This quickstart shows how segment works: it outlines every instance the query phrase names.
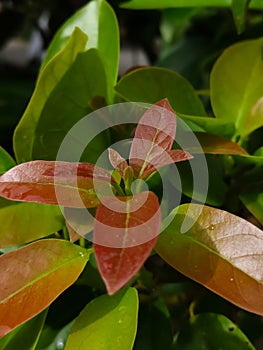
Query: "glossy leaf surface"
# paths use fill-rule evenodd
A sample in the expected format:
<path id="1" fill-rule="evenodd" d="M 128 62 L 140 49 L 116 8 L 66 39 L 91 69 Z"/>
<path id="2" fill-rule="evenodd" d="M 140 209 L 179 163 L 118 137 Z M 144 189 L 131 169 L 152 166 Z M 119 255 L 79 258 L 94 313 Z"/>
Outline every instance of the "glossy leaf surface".
<path id="1" fill-rule="evenodd" d="M 256 314 L 263 315 L 262 295 L 263 289 L 262 265 L 263 253 L 263 232 L 255 226 L 241 218 L 227 212 L 213 208 L 199 205 L 190 205 L 186 204 L 179 207 L 175 217 L 170 225 L 164 231 L 160 236 L 155 249 L 164 260 L 180 272 L 200 283 L 240 307 Z M 185 233 L 181 233 L 182 225 L 184 229 Z"/>
<path id="2" fill-rule="evenodd" d="M 58 231 L 64 226 L 64 219 L 58 206 L 44 204 L 19 202 L 11 201 L 0 197 L 0 216 L 1 226 L 0 247 L 8 247 L 22 244 L 47 236 Z"/>
<path id="3" fill-rule="evenodd" d="M 11 332 L 7 334 L 7 335 L 0 339 L 0 350 L 12 350 L 16 349 L 23 350 L 34 350 L 45 321 L 47 313 L 47 310 L 45 310 L 30 320 L 16 328 Z"/>
<path id="4" fill-rule="evenodd" d="M 105 197 L 99 205 L 96 212 L 96 219 L 94 225 L 94 250 L 99 270 L 102 277 L 105 283 L 109 294 L 113 294 L 126 284 L 139 270 L 151 252 L 156 242 L 159 233 L 161 221 L 161 215 L 157 196 L 152 192 L 145 191 L 130 197 Z"/>
<path id="5" fill-rule="evenodd" d="M 36 129 L 41 114 L 48 98 L 57 87 L 57 85 L 61 80 L 69 68 L 75 60 L 78 54 L 84 51 L 87 40 L 87 36 L 77 28 L 76 28 L 65 47 L 45 68 L 40 75 L 35 89 L 27 108 L 14 133 L 14 149 L 16 156 L 16 158 L 19 163 L 32 160 L 32 155 Z"/>
<path id="6" fill-rule="evenodd" d="M 191 349 L 200 350 L 220 349 L 242 350 L 255 350 L 255 349 L 248 339 L 237 326 L 226 317 L 222 315 L 207 313 L 203 313 L 195 316 L 190 319 L 190 323 L 187 328 L 182 331 L 177 338 L 174 350 L 193 350 Z"/>
<path id="7" fill-rule="evenodd" d="M 115 87 L 115 89 L 119 95 L 127 101 L 154 103 L 162 99 L 167 98 L 172 107 L 176 113 L 178 112 L 191 115 L 207 116 L 201 101 L 195 92 L 191 84 L 183 77 L 171 70 L 155 67 L 147 67 L 145 68 L 139 68 L 128 73 L 122 77 Z"/>
<path id="8" fill-rule="evenodd" d="M 84 350 L 106 350 L 110 349 L 119 350 L 132 350 L 137 328 L 138 298 L 136 289 L 132 288 L 126 289 L 128 290 L 121 291 L 113 296 L 104 295 L 94 299 L 86 306 L 77 318 L 74 324 L 66 345 L 65 350 L 75 350 L 79 349 Z"/>
<path id="9" fill-rule="evenodd" d="M 75 207 L 96 207 L 99 202 L 96 192 L 100 187 L 102 191 L 111 183 L 111 178 L 110 174 L 101 168 L 88 163 L 74 163 L 64 162 L 42 161 L 34 161 L 21 164 L 13 168 L 0 177 L 0 196 L 9 199 L 20 201 L 34 202 L 50 204 L 58 204 L 62 206 Z M 96 191 L 94 186 L 96 183 Z"/>
<path id="10" fill-rule="evenodd" d="M 80 28 L 88 37 L 88 41 L 85 49 L 96 48 L 99 52 L 104 64 L 105 65 L 108 79 L 109 87 L 112 87 L 116 82 L 118 72 L 119 52 L 119 36 L 118 23 L 114 12 L 110 5 L 105 0 L 93 0 L 77 12 L 59 29 L 50 45 L 48 49 L 42 65 L 42 69 L 65 45 L 65 44 L 76 27 Z"/>
<path id="11" fill-rule="evenodd" d="M 185 7 L 198 7 L 202 6 L 209 7 L 231 7 L 231 0 L 213 0 L 213 2 L 209 0 L 162 0 L 162 4 L 157 0 L 132 0 L 124 3 L 122 7 L 134 9 L 152 9 Z M 251 0 L 250 4 L 250 8 L 262 9 L 263 5 L 261 0 Z"/>
<path id="12" fill-rule="evenodd" d="M 63 240 L 49 239 L 35 242 L 22 248 L 13 251 L 0 256 L 1 289 L 0 292 L 0 337 L 2 337 L 13 329 L 36 315 L 52 303 L 51 302 L 77 279 L 89 258 L 89 251 L 76 246 L 69 242 Z"/>
<path id="13" fill-rule="evenodd" d="M 263 80 L 257 78 L 263 75 L 262 47 L 263 39 L 259 39 L 242 42 L 231 46 L 224 51 L 215 64 L 211 73 L 211 100 L 214 112 L 217 118 L 221 118 L 235 123 L 238 130 L 242 135 L 246 133 L 244 122 L 251 109 L 263 95 Z M 246 123 L 250 123 L 247 119 Z"/>
<path id="14" fill-rule="evenodd" d="M 161 167 L 176 162 L 191 159 L 192 156 L 186 152 L 179 150 L 170 151 L 175 139 L 176 129 L 176 117 L 172 109 L 167 100 L 162 100 L 149 108 L 143 115 L 138 123 L 132 143 L 129 157 L 130 161 L 130 164 L 133 168 L 137 177 L 144 178 Z"/>

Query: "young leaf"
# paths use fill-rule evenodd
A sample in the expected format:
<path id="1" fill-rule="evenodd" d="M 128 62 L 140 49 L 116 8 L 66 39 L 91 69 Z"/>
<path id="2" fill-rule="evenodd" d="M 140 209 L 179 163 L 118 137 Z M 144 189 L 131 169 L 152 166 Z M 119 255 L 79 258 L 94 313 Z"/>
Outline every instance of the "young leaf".
<path id="1" fill-rule="evenodd" d="M 176 340 L 176 344 L 173 350 L 193 350 L 191 349 L 200 350 L 221 349 L 242 350 L 255 350 L 255 349 L 248 339 L 236 325 L 223 315 L 219 315 L 211 313 L 202 313 L 191 318 L 189 324 L 179 335 Z"/>
<path id="2" fill-rule="evenodd" d="M 192 156 L 186 152 L 178 150 L 170 151 L 174 141 L 176 132 L 176 122 L 175 115 L 167 100 L 162 100 L 149 108 L 143 115 L 138 123 L 132 143 L 129 157 L 130 161 L 130 164 L 133 168 L 137 177 L 144 178 L 161 167 L 175 162 L 192 158 Z"/>
<path id="3" fill-rule="evenodd" d="M 109 185 L 112 180 L 110 174 L 104 170 L 92 164 L 86 163 L 52 162 L 54 161 L 31 161 L 33 162 L 23 163 L 13 168 L 0 177 L 0 196 L 5 198 L 19 201 L 34 202 L 50 204 L 57 204 L 70 207 L 85 207 L 89 208 L 98 206 L 99 201 L 96 192 L 99 188 L 103 191 Z M 94 187 L 96 183 L 96 191 Z"/>
<path id="4" fill-rule="evenodd" d="M 123 177 L 125 169 L 129 166 L 128 165 L 125 159 L 115 150 L 111 148 L 109 148 L 108 151 L 109 156 L 109 160 L 114 169 L 116 169 L 122 177 Z"/>
<path id="5" fill-rule="evenodd" d="M 115 89 L 119 95 L 127 101 L 136 101 L 149 103 L 153 104 L 162 99 L 167 98 L 175 111 L 179 113 L 201 116 L 206 116 L 206 112 L 201 101 L 190 83 L 180 75 L 173 71 L 168 69 L 156 67 L 144 67 L 131 71 L 122 77 L 115 87 Z"/>
<path id="6" fill-rule="evenodd" d="M 74 350 L 78 349 L 85 350 L 106 350 L 110 349 L 119 350 L 132 350 L 137 328 L 138 298 L 137 291 L 133 288 L 126 289 L 128 290 L 121 291 L 113 296 L 104 295 L 94 299 L 87 305 L 76 319 L 66 345 L 65 350 Z"/>
<path id="7" fill-rule="evenodd" d="M 1 289 L 0 292 L 0 338 L 7 334 L 13 329 L 36 315 L 52 303 L 51 302 L 68 287 L 75 282 L 89 258 L 89 252 L 67 241 L 52 239 L 48 239 L 35 242 L 17 250 L 4 254 L 0 258 Z"/>
<path id="8" fill-rule="evenodd" d="M 235 123 L 237 129 L 240 134 L 246 133 L 244 124 L 248 114 L 251 109 L 263 95 L 263 80 L 257 78 L 263 74 L 262 48 L 263 38 L 246 41 L 235 44 L 226 49 L 216 62 L 211 73 L 211 100 L 214 112 L 217 118 L 221 118 L 227 121 Z"/>
<path id="9" fill-rule="evenodd" d="M 205 286 L 221 296 L 242 308 L 263 316 L 263 306 L 262 302 L 263 282 L 262 268 L 263 254 L 263 232 L 255 226 L 248 222 L 230 213 L 217 209 L 196 204 L 186 204 L 178 207 L 176 212 L 171 214 L 175 216 L 171 223 L 160 236 L 155 248 L 158 254 L 173 267 L 182 273 Z M 182 233 L 182 226 L 185 230 L 187 225 L 187 232 Z"/>
<path id="10" fill-rule="evenodd" d="M 156 242 L 160 229 L 161 217 L 158 199 L 156 195 L 152 192 L 145 191 L 130 197 L 105 197 L 97 208 L 96 217 L 94 225 L 94 250 L 99 270 L 102 277 L 105 283 L 109 294 L 113 294 L 126 284 L 139 270 L 151 252 Z"/>

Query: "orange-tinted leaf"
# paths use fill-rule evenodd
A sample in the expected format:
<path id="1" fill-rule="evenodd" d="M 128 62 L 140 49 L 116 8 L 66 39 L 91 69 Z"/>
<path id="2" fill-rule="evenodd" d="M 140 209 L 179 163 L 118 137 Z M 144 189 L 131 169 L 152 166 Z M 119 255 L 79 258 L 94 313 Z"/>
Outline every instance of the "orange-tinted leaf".
<path id="1" fill-rule="evenodd" d="M 171 223 L 160 236 L 155 248 L 158 254 L 169 264 L 182 273 L 205 286 L 221 296 L 242 308 L 263 316 L 263 305 L 262 301 L 263 289 L 263 232 L 255 226 L 243 219 L 227 212 L 213 208 L 196 204 L 185 204 L 178 207 L 177 212 L 173 213 L 175 216 Z M 187 231 L 182 233 L 182 227 L 186 228 L 187 224 Z"/>
<path id="2" fill-rule="evenodd" d="M 13 168 L 0 177 L 0 196 L 9 199 L 19 201 L 34 202 L 50 204 L 58 204 L 69 207 L 96 207 L 99 202 L 96 193 L 97 189 L 105 190 L 105 186 L 108 186 L 112 179 L 109 173 L 102 169 L 92 164 L 86 163 L 75 163 L 47 161 L 34 161 L 21 164 Z M 93 188 L 96 182 L 96 190 Z"/>
<path id="3" fill-rule="evenodd" d="M 158 198 L 153 192 L 145 191 L 130 197 L 105 197 L 97 208 L 94 230 L 94 250 L 100 273 L 106 285 L 109 294 L 113 294 L 128 282 L 139 270 L 155 245 L 160 229 L 161 218 Z"/>
<path id="4" fill-rule="evenodd" d="M 240 146 L 236 143 L 224 137 L 202 132 L 196 132 L 195 135 L 200 143 L 201 147 L 193 148 L 195 147 L 187 147 L 187 145 L 184 146 L 186 150 L 192 153 L 200 153 L 200 150 L 203 150 L 204 153 L 209 154 L 218 154 L 241 155 L 247 155 L 247 152 Z M 187 136 L 185 139 L 187 140 Z"/>
<path id="5" fill-rule="evenodd" d="M 1 278 L 0 301 L 0 337 L 2 337 L 16 327 L 39 313 L 48 306 L 50 305 L 53 300 L 67 288 L 74 283 L 83 269 L 89 257 L 89 251 L 81 248 L 67 241 L 52 239 L 48 239 L 35 242 L 17 250 L 5 254 L 0 257 L 0 272 Z"/>
<path id="6" fill-rule="evenodd" d="M 161 154 L 171 149 L 174 141 L 176 130 L 176 118 L 172 109 L 167 100 L 161 100 L 146 111 L 141 118 L 137 126 L 132 144 L 129 158 L 130 160 L 130 164 L 133 168 L 137 176 L 142 178 L 144 175 L 146 166 L 151 166 L 153 159 L 161 156 Z"/>

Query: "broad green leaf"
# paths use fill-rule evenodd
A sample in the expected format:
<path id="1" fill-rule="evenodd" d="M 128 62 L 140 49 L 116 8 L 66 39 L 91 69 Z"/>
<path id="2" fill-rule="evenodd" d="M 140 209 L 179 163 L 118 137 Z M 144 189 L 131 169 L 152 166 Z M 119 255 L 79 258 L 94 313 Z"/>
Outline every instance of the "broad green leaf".
<path id="1" fill-rule="evenodd" d="M 210 154 L 220 154 L 239 155 L 243 155 L 241 154 L 247 155 L 247 152 L 240 146 L 237 143 L 233 142 L 226 138 L 211 134 L 207 133 L 200 132 L 196 132 L 195 135 L 200 143 L 200 147 L 196 147 L 196 148 L 192 146 L 187 147 L 187 144 L 184 145 L 184 149 L 191 153 L 196 154 L 194 153 L 199 153 L 202 149 L 203 153 Z M 186 139 L 187 141 L 187 136 Z"/>
<path id="2" fill-rule="evenodd" d="M 251 0 L 232 0 L 232 10 L 234 19 L 237 29 L 238 34 L 240 34 L 245 30 L 246 18 L 248 7 Z"/>
<path id="3" fill-rule="evenodd" d="M 11 252 L 3 254 L 0 258 L 1 290 L 0 291 L 0 338 L 8 333 L 18 326 L 35 316 L 51 304 L 53 300 L 72 284 L 73 284 L 80 274 L 89 258 L 90 252 L 67 241 L 52 239 L 38 241 Z"/>
<path id="4" fill-rule="evenodd" d="M 263 231 L 245 220 L 222 210 L 196 204 L 184 204 L 175 209 L 173 221 L 161 234 L 155 248 L 158 254 L 169 264 L 177 270 L 192 279 L 202 284 L 208 288 L 241 308 L 263 316 L 262 294 L 263 290 L 262 263 L 263 259 Z"/>
<path id="5" fill-rule="evenodd" d="M 152 302 L 151 301 L 141 304 L 139 308 L 138 329 L 133 350 L 158 350 L 163 349 L 167 350 L 171 349 L 173 338 L 172 325 L 169 312 L 165 304 L 161 299 L 157 299 Z"/>
<path id="6" fill-rule="evenodd" d="M 137 328 L 138 298 L 136 289 L 130 287 L 129 289 L 121 291 L 113 296 L 103 295 L 91 301 L 79 315 L 74 324 L 70 335 L 66 344 L 65 350 L 106 350 L 110 349 L 119 350 L 132 350 Z"/>
<path id="7" fill-rule="evenodd" d="M 56 87 L 59 82 L 76 59 L 77 55 L 84 50 L 88 37 L 77 28 L 76 28 L 63 50 L 50 61 L 48 65 L 42 71 L 40 75 L 35 89 L 27 108 L 14 133 L 14 149 L 18 162 L 24 162 L 32 159 L 32 154 L 36 128 L 41 114 L 48 98 Z"/>
<path id="8" fill-rule="evenodd" d="M 263 125 L 263 97 L 261 97 L 251 108 L 248 113 L 244 121 L 244 127 L 243 134 L 246 135 L 247 135 L 258 128 L 262 127 Z"/>
<path id="9" fill-rule="evenodd" d="M 18 165 L 10 170 L 0 177 L 0 196 L 9 199 L 18 201 L 44 203 L 47 204 L 58 204 L 62 206 L 77 208 L 82 207 L 90 208 L 98 206 L 99 201 L 96 191 L 101 190 L 101 196 L 103 191 L 110 187 L 111 179 L 111 175 L 106 171 L 92 164 L 86 163 L 78 163 L 47 161 L 33 161 Z"/>
<path id="10" fill-rule="evenodd" d="M 0 175 L 11 168 L 15 166 L 16 164 L 12 157 L 0 146 Z"/>
<path id="11" fill-rule="evenodd" d="M 113 294 L 126 284 L 139 270 L 150 254 L 156 242 L 159 233 L 161 222 L 161 214 L 157 197 L 153 192 L 145 191 L 130 197 L 105 197 L 99 205 L 96 212 L 96 218 L 94 224 L 94 250 L 99 270 L 107 288 L 108 294 Z"/>
<path id="12" fill-rule="evenodd" d="M 10 247 L 30 242 L 49 235 L 61 229 L 64 225 L 64 219 L 58 206 L 44 204 L 16 202 L 7 200 L 3 198 L 0 198 L 0 220 L 1 224 L 0 247 Z"/>
<path id="13" fill-rule="evenodd" d="M 208 0 L 162 0 L 161 4 L 159 0 L 130 0 L 121 5 L 121 7 L 133 9 L 158 9 L 162 8 L 193 7 L 199 7 L 203 6 L 210 7 L 230 7 L 232 2 L 229 0 L 212 0 L 214 1 Z M 255 9 L 263 9 L 263 4 L 261 0 L 251 0 L 249 7 Z"/>
<path id="14" fill-rule="evenodd" d="M 178 112 L 179 117 L 193 129 L 193 131 L 205 131 L 209 133 L 215 134 L 219 136 L 230 138 L 234 135 L 235 131 L 235 128 L 234 124 L 224 120 L 208 117 L 204 117 L 192 116 L 179 113 Z M 195 125 L 201 128 L 201 130 L 195 130 Z"/>
<path id="15" fill-rule="evenodd" d="M 195 92 L 193 87 L 185 78 L 173 71 L 164 68 L 154 67 L 144 67 L 132 71 L 122 77 L 115 87 L 116 92 L 124 99 L 128 101 L 138 102 L 155 103 L 160 100 L 167 98 L 175 112 L 192 115 L 203 116 L 207 116 L 201 101 Z"/>
<path id="16" fill-rule="evenodd" d="M 216 116 L 230 122 L 235 123 L 238 133 L 242 135 L 246 134 L 245 121 L 250 124 L 250 120 L 247 119 L 251 109 L 263 95 L 263 80 L 258 78 L 263 75 L 262 47 L 263 43 L 263 38 L 251 40 L 235 44 L 224 51 L 215 64 L 211 73 L 211 100 L 213 109 Z"/>
<path id="17" fill-rule="evenodd" d="M 143 178 L 147 177 L 163 166 L 168 165 L 174 162 L 178 162 L 190 159 L 193 157 L 188 153 L 181 150 L 171 150 L 171 148 L 175 139 L 176 129 L 176 117 L 167 99 L 164 99 L 151 106 L 143 115 L 140 119 L 136 129 L 134 139 L 133 137 L 129 158 L 129 162 L 138 178 Z"/>
<path id="18" fill-rule="evenodd" d="M 9 333 L 0 339 L 0 350 L 12 350 L 16 349 L 23 350 L 34 350 L 39 337 L 43 327 L 47 314 L 47 310 L 45 310 L 25 323 L 19 326 Z"/>
<path id="19" fill-rule="evenodd" d="M 64 46 L 76 27 L 80 28 L 88 37 L 88 41 L 86 45 L 86 50 L 92 48 L 98 49 L 107 73 L 109 88 L 112 89 L 116 82 L 118 73 L 119 55 L 119 34 L 117 18 L 111 6 L 104 0 L 93 0 L 77 12 L 58 30 L 48 49 L 42 65 L 42 70 L 46 65 Z"/>
<path id="20" fill-rule="evenodd" d="M 261 224 L 263 225 L 263 193 L 262 189 L 258 188 L 258 189 L 259 190 L 246 192 L 241 194 L 240 197 L 241 200 L 246 207 Z"/>
<path id="21" fill-rule="evenodd" d="M 173 349 L 176 350 L 210 350 L 214 349 L 249 350 L 256 350 L 248 339 L 236 325 L 225 316 L 211 313 L 203 313 L 193 316 L 190 320 L 189 324 L 179 335 L 176 341 L 176 344 Z"/>

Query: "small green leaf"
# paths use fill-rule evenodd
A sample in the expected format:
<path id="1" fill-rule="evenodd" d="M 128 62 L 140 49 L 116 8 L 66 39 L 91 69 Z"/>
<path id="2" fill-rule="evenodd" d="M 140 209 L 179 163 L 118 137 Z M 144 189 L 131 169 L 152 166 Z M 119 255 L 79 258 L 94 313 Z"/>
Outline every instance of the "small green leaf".
<path id="1" fill-rule="evenodd" d="M 238 34 L 240 34 L 245 30 L 246 18 L 248 7 L 251 0 L 232 0 L 232 10 L 234 19 L 237 29 Z"/>
<path id="2" fill-rule="evenodd" d="M 75 282 L 85 266 L 89 258 L 90 251 L 79 247 L 67 241 L 55 239 L 45 239 L 30 244 L 26 246 L 2 255 L 0 257 L 1 290 L 0 291 L 0 338 L 4 336 L 15 328 L 33 317 L 39 313 L 52 303 L 62 292 Z"/>
<path id="3" fill-rule="evenodd" d="M 263 315 L 262 293 L 263 289 L 262 263 L 263 257 L 263 231 L 247 221 L 225 211 L 206 206 L 195 204 L 185 204 L 180 206 L 172 212 L 173 221 L 161 234 L 155 247 L 156 251 L 166 262 L 185 275 L 200 283 L 229 301 L 242 308 L 256 314 Z"/>
<path id="4" fill-rule="evenodd" d="M 256 350 L 251 343 L 238 327 L 225 316 L 209 313 L 204 313 L 192 317 L 189 324 L 179 335 L 176 341 L 176 344 L 173 349 L 176 350 L 210 350 L 214 349 L 249 350 Z"/>
<path id="5" fill-rule="evenodd" d="M 255 191 L 251 191 L 240 194 L 240 198 L 243 203 L 246 207 L 255 217 L 263 226 L 263 193 L 262 189 L 259 188 Z"/>
<path id="6" fill-rule="evenodd" d="M 93 0 L 77 12 L 70 18 L 65 23 L 58 31 L 55 36 L 48 49 L 42 65 L 42 70 L 46 65 L 64 46 L 76 27 L 80 28 L 88 37 L 88 41 L 85 49 L 94 48 L 98 50 L 103 62 L 107 75 L 110 92 L 117 81 L 119 58 L 119 32 L 117 18 L 111 6 L 105 0 Z"/>
<path id="7" fill-rule="evenodd" d="M 0 339 L 0 350 L 12 350 L 16 349 L 23 350 L 34 350 L 40 334 L 42 330 L 44 322 L 46 318 L 47 313 L 47 309 L 42 312 L 30 320 L 15 329 L 4 337 Z"/>
<path id="8" fill-rule="evenodd" d="M 115 87 L 115 89 L 121 97 L 128 101 L 155 103 L 160 100 L 167 98 L 175 111 L 175 112 L 192 115 L 202 116 L 206 116 L 206 113 L 202 104 L 202 103 L 191 84 L 184 78 L 175 72 L 164 68 L 152 67 L 144 67 L 132 71 L 123 76 Z"/>
<path id="9" fill-rule="evenodd" d="M 106 350 L 110 349 L 119 350 L 132 350 L 137 328 L 138 298 L 136 289 L 132 288 L 127 289 L 119 292 L 113 296 L 104 295 L 93 300 L 85 307 L 76 320 L 74 324 L 66 345 L 65 350 Z"/>
<path id="10" fill-rule="evenodd" d="M 12 157 L 0 146 L 0 175 L 7 171 L 8 170 L 16 165 L 16 164 Z"/>
<path id="11" fill-rule="evenodd" d="M 214 112 L 217 118 L 220 118 L 231 123 L 235 123 L 238 133 L 242 135 L 247 133 L 245 125 L 250 123 L 248 118 L 252 108 L 259 100 L 263 94 L 263 80 L 257 78 L 263 75 L 263 65 L 262 54 L 263 38 L 251 40 L 235 44 L 226 49 L 216 62 L 211 73 L 211 101 Z M 254 123 L 255 121 L 253 116 Z"/>

